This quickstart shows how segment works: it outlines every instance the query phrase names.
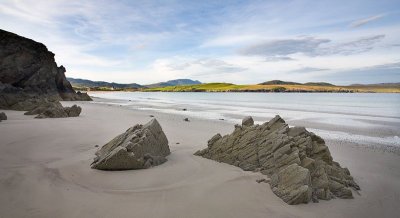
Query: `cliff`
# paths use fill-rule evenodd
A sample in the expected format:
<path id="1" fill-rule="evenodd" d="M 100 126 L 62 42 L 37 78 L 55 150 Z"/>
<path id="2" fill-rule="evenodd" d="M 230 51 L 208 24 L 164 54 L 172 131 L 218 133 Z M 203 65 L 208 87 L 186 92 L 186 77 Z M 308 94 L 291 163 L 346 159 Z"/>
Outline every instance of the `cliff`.
<path id="1" fill-rule="evenodd" d="M 53 53 L 49 51 L 43 44 L 0 29 L 0 108 L 4 109 L 27 110 L 24 105 L 30 105 L 26 101 L 32 102 L 32 98 L 36 102 L 41 102 L 44 98 L 55 101 L 62 100 L 68 101 L 79 100 L 92 100 L 89 96 L 80 92 L 76 93 L 65 76 L 66 69 L 62 66 L 58 67 L 55 61 Z"/>

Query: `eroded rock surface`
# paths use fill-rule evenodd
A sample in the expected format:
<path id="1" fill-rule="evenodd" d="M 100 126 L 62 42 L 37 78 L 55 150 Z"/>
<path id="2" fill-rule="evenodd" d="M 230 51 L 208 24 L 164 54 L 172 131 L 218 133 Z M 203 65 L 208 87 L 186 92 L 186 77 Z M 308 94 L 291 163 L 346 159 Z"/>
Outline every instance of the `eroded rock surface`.
<path id="1" fill-rule="evenodd" d="M 80 115 L 82 108 L 76 105 L 71 106 L 73 107 L 63 107 L 60 102 L 56 101 L 47 101 L 46 98 L 43 102 L 37 103 L 36 102 L 36 107 L 24 113 L 26 115 L 38 115 L 34 118 L 59 118 L 72 117 L 76 117 Z"/>
<path id="2" fill-rule="evenodd" d="M 0 29 L 0 108 L 4 109 L 21 110 L 31 110 L 39 105 L 36 103 L 45 99 L 55 101 L 63 100 L 67 101 L 78 100 L 82 100 L 86 101 L 92 99 L 85 93 L 76 93 L 65 76 L 65 68 L 62 66 L 58 67 L 55 61 L 53 53 L 47 50 L 46 46 L 42 44 L 6 31 Z"/>
<path id="3" fill-rule="evenodd" d="M 245 170 L 259 171 L 271 178 L 270 185 L 272 190 L 276 195 L 289 204 L 309 203 L 311 200 L 317 203 L 318 199 L 328 200 L 336 197 L 341 198 L 353 198 L 351 189 L 360 190 L 359 186 L 355 183 L 347 168 L 342 168 L 339 163 L 334 161 L 323 139 L 311 132 L 309 132 L 303 127 L 294 127 L 290 128 L 281 117 L 277 116 L 271 120 L 261 125 L 254 125 L 253 119 L 247 117 L 242 121 L 242 126 L 236 125 L 232 134 L 223 136 L 217 134 L 208 141 L 208 148 L 198 151 L 194 154 L 196 155 L 237 166 Z"/>
<path id="4" fill-rule="evenodd" d="M 96 152 L 94 161 L 91 165 L 92 168 L 102 170 L 120 170 L 143 169 L 162 164 L 167 161 L 166 157 L 171 153 L 168 145 L 168 141 L 160 125 L 156 119 L 153 119 L 145 125 L 140 125 L 138 124 L 130 128 L 124 133 L 116 137 Z"/>

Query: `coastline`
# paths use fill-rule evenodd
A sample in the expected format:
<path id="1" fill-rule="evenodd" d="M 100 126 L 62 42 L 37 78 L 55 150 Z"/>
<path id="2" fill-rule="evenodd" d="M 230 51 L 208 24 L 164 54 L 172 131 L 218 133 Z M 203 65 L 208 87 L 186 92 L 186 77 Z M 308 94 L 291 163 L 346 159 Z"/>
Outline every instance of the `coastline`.
<path id="1" fill-rule="evenodd" d="M 254 180 L 265 177 L 261 174 L 243 171 L 239 168 L 205 159 L 191 155 L 197 150 L 206 147 L 207 142 L 215 133 L 228 134 L 233 130 L 232 122 L 191 117 L 190 122 L 183 122 L 184 115 L 163 113 L 158 111 L 137 110 L 121 106 L 117 101 L 110 104 L 99 103 L 102 99 L 94 98 L 94 102 L 77 102 L 84 109 L 79 118 L 35 119 L 31 116 L 25 116 L 21 111 L 7 111 L 8 121 L 0 123 L 0 159 L 2 163 L 0 178 L 1 203 L 0 216 L 11 217 L 93 217 L 97 216 L 114 217 L 135 216 L 140 217 L 321 217 L 393 217 L 400 212 L 400 172 L 400 158 L 399 154 L 366 148 L 353 143 L 336 140 L 326 140 L 334 160 L 340 162 L 343 167 L 347 167 L 361 187 L 359 194 L 354 193 L 355 198 L 347 200 L 336 199 L 303 205 L 290 206 L 274 195 L 266 183 L 259 184 Z M 116 136 L 137 123 L 146 123 L 151 119 L 148 115 L 154 115 L 160 123 L 169 141 L 171 154 L 165 164 L 146 170 L 115 172 L 107 172 L 90 169 L 90 164 L 96 150 L 95 145 L 103 145 Z M 65 106 L 70 106 L 76 102 L 61 102 Z"/>
<path id="2" fill-rule="evenodd" d="M 120 95 L 112 95 L 112 93 L 92 93 L 95 98 L 99 98 L 93 103 L 109 104 L 136 110 L 166 113 L 164 114 L 178 115 L 190 118 L 206 119 L 211 121 L 226 122 L 232 125 L 240 123 L 243 116 L 251 115 L 257 124 L 261 124 L 271 119 L 277 114 L 281 115 L 290 126 L 304 126 L 327 140 L 341 141 L 341 143 L 352 143 L 371 148 L 384 151 L 393 152 L 400 154 L 400 128 L 400 120 L 397 114 L 381 113 L 356 111 L 351 107 L 342 111 L 335 107 L 331 108 L 331 105 L 323 105 L 328 108 L 302 108 L 302 105 L 298 105 L 294 108 L 290 105 L 280 105 L 274 102 L 265 107 L 266 102 L 260 102 L 260 105 L 249 104 L 253 102 L 246 102 L 243 106 L 239 100 L 228 105 L 224 102 L 220 101 L 203 101 L 215 94 L 209 94 L 197 93 L 195 96 L 189 93 L 178 93 L 172 94 L 166 98 L 166 94 L 162 93 L 155 95 L 147 95 L 144 93 L 136 93 L 133 96 L 128 93 L 120 93 Z M 223 95 L 215 99 L 225 98 L 230 99 L 233 97 L 237 98 L 236 94 L 227 96 Z M 286 94 L 298 98 L 308 98 L 308 96 L 297 96 L 297 94 Z M 190 98 L 198 98 L 198 101 L 191 101 Z M 291 101 L 286 98 L 282 101 Z M 274 98 L 268 100 L 275 101 Z M 339 107 L 344 107 L 344 105 L 339 105 Z M 302 94 L 305 95 L 314 95 L 312 94 Z M 188 110 L 181 110 L 184 108 Z"/>

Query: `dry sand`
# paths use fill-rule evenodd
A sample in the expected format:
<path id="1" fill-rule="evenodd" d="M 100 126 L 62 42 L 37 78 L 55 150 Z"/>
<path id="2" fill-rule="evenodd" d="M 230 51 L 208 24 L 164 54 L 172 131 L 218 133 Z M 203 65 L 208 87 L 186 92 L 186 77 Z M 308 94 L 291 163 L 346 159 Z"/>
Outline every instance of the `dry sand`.
<path id="1" fill-rule="evenodd" d="M 288 205 L 274 195 L 266 183 L 257 183 L 255 180 L 266 177 L 257 173 L 245 172 L 238 168 L 192 155 L 196 150 L 205 147 L 208 139 L 216 133 L 227 134 L 233 130 L 233 125 L 223 121 L 214 121 L 193 119 L 189 122 L 184 122 L 181 116 L 127 109 L 122 107 L 79 102 L 83 109 L 81 116 L 76 118 L 44 119 L 36 119 L 17 111 L 5 111 L 9 119 L 0 123 L 0 217 L 166 217 L 348 217 L 397 217 L 400 213 L 400 155 L 366 149 L 359 146 L 328 141 L 327 143 L 335 160 L 348 168 L 361 188 L 360 194 L 354 193 L 355 199 L 344 200 L 338 199 L 294 206 Z M 95 145 L 101 146 L 136 123 L 145 123 L 150 120 L 149 114 L 154 115 L 162 126 L 168 138 L 172 153 L 165 164 L 146 170 L 111 172 L 90 169 L 90 164 L 96 150 Z M 72 102 L 64 102 L 63 105 L 72 105 Z"/>

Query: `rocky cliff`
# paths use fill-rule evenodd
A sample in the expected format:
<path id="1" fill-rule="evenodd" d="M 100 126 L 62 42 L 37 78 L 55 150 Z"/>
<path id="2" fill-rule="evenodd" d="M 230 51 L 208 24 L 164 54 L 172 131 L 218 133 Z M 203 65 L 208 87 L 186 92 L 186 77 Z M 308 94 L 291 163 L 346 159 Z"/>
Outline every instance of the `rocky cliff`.
<path id="1" fill-rule="evenodd" d="M 245 170 L 259 171 L 271 178 L 270 183 L 271 188 L 274 193 L 288 204 L 294 204 L 307 203 L 311 201 L 317 202 L 319 199 L 328 200 L 336 197 L 341 198 L 353 198 L 351 188 L 359 191 L 360 187 L 356 184 L 347 168 L 342 168 L 339 163 L 334 161 L 323 139 L 311 132 L 309 132 L 303 127 L 294 127 L 290 128 L 281 117 L 277 116 L 271 120 L 261 125 L 254 125 L 252 117 L 247 117 L 242 121 L 242 125 L 236 125 L 233 134 L 222 136 L 218 134 L 211 138 L 208 142 L 208 147 L 195 153 L 195 154 L 203 157 L 237 166 Z"/>
<path id="2" fill-rule="evenodd" d="M 43 98 L 54 101 L 63 100 L 69 101 L 72 100 L 91 100 L 87 94 L 80 93 L 76 93 L 67 79 L 64 74 L 66 70 L 63 66 L 58 67 L 54 58 L 54 54 L 47 49 L 45 45 L 0 29 L 0 109 L 28 110 L 32 108 L 25 108 L 24 105 L 29 106 L 29 102 L 35 99 L 34 102 L 41 102 Z"/>

